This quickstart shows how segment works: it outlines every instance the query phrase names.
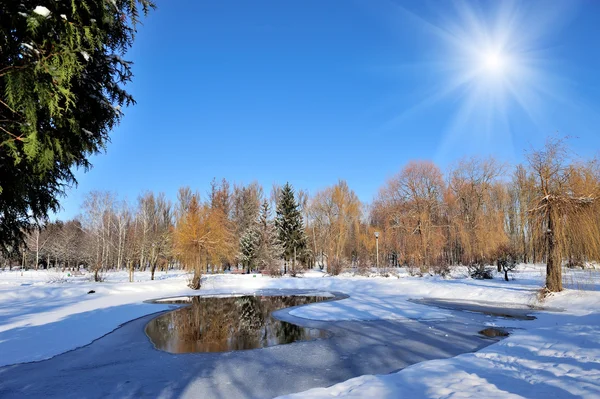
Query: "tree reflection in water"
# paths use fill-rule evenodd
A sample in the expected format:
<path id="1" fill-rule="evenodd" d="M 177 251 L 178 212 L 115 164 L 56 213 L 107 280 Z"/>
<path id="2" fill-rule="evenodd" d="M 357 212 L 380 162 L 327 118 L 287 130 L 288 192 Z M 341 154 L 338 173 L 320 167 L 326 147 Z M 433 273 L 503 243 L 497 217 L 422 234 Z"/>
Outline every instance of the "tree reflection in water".
<path id="1" fill-rule="evenodd" d="M 327 337 L 327 332 L 322 330 L 306 328 L 277 320 L 270 316 L 271 312 L 284 308 L 323 301 L 332 298 L 315 296 L 244 296 L 240 297 L 214 298 L 191 297 L 191 306 L 167 313 L 150 321 L 146 327 L 146 333 L 157 349 L 173 353 L 204 352 L 220 352 L 259 348 Z"/>

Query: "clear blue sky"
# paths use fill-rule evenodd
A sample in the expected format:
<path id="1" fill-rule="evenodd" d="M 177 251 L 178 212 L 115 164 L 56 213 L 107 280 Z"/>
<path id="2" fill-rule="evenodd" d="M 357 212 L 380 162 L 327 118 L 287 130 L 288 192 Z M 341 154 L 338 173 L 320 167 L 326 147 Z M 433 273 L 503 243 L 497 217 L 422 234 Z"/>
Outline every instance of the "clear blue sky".
<path id="1" fill-rule="evenodd" d="M 205 194 L 213 177 L 240 183 L 261 182 L 268 193 L 272 184 L 289 182 L 312 193 L 344 178 L 363 201 L 371 201 L 381 184 L 411 159 L 431 159 L 444 168 L 464 155 L 493 155 L 510 163 L 523 161 L 524 150 L 542 145 L 546 136 L 553 134 L 577 136 L 570 144 L 581 156 L 595 156 L 600 148 L 600 1 L 483 2 L 352 0 L 244 1 L 157 0 L 158 7 L 144 22 L 126 59 L 134 61 L 134 82 L 126 86 L 139 103 L 125 110 L 124 120 L 114 132 L 106 153 L 92 158 L 93 169 L 87 173 L 78 172 L 79 187 L 69 190 L 59 218 L 75 217 L 85 194 L 92 190 L 109 190 L 133 202 L 144 189 L 165 193 L 173 199 L 179 186 L 188 185 Z"/>

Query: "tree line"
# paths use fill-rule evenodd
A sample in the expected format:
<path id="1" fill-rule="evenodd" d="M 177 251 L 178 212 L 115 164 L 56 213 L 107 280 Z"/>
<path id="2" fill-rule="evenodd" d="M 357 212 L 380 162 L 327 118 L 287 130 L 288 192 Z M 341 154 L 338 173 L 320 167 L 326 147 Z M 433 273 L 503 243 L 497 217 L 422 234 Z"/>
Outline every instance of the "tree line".
<path id="1" fill-rule="evenodd" d="M 210 191 L 205 197 L 187 187 L 180 188 L 174 204 L 162 193 L 144 192 L 132 205 L 107 192 L 88 193 L 78 218 L 39 225 L 27 232 L 24 241 L 12 254 L 12 261 L 30 267 L 70 267 L 85 265 L 100 279 L 103 271 L 114 268 L 128 270 L 132 281 L 135 270 L 150 270 L 153 278 L 155 270 L 177 267 L 194 272 L 189 285 L 199 289 L 202 274 L 222 272 L 226 270 L 294 275 L 307 266 L 325 268 L 331 274 L 338 274 L 345 269 L 369 270 L 377 263 L 375 246 L 378 245 L 381 267 L 407 267 L 412 274 L 435 273 L 446 274 L 452 265 L 468 265 L 475 276 L 486 276 L 486 266 L 496 264 L 508 267 L 518 262 L 547 263 L 547 290 L 562 290 L 561 266 L 575 267 L 600 259 L 600 168 L 597 160 L 582 160 L 572 155 L 562 139 L 549 139 L 544 148 L 527 154 L 526 163 L 510 167 L 491 158 L 464 158 L 444 172 L 431 161 L 411 161 L 383 185 L 371 204 L 364 204 L 343 179 L 311 196 L 304 190 L 294 191 L 291 185 L 273 186 L 269 194 L 256 182 L 245 185 L 213 180 Z"/>
<path id="2" fill-rule="evenodd" d="M 295 274 L 300 268 L 320 266 L 335 274 L 350 266 L 363 271 L 376 264 L 378 251 L 384 267 L 407 266 L 412 273 L 446 273 L 453 264 L 470 265 L 475 276 L 486 276 L 485 265 L 495 262 L 506 269 L 516 262 L 547 262 L 547 290 L 560 291 L 562 263 L 573 266 L 600 258 L 598 162 L 574 158 L 561 140 L 551 139 L 542 150 L 529 152 L 526 163 L 510 168 L 492 159 L 466 158 L 445 172 L 431 162 L 412 161 L 386 183 L 371 204 L 363 204 L 343 180 L 310 196 L 304 190 L 293 191 L 292 186 L 274 187 L 267 197 L 258 183 L 231 187 L 227 181 L 215 183 L 206 199 L 188 188 L 182 188 L 174 205 L 164 194 L 143 193 L 133 205 L 109 193 L 90 192 L 77 219 L 47 223 L 48 213 L 57 210 L 65 188 L 76 183 L 73 167 L 90 168 L 89 156 L 102 151 L 123 114 L 122 108 L 135 102 L 123 85 L 132 79 L 131 63 L 122 58 L 133 42 L 140 18 L 155 7 L 150 0 L 115 2 L 92 0 L 81 2 L 59 0 L 40 6 L 30 2 L 0 2 L 0 217 L 0 259 L 5 265 L 75 267 L 86 265 L 99 280 L 104 269 L 127 268 L 132 280 L 135 270 L 180 267 L 195 271 L 192 285 L 198 288 L 201 272 L 236 268 Z"/>

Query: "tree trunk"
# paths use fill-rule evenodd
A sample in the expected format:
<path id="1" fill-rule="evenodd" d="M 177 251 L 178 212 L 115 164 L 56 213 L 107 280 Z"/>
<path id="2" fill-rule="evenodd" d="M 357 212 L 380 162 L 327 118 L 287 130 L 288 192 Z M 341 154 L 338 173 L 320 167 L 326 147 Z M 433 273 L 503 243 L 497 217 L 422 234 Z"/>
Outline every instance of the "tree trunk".
<path id="1" fill-rule="evenodd" d="M 527 263 L 527 248 L 526 239 L 524 231 L 523 232 L 522 236 L 523 246 L 523 263 Z"/>
<path id="2" fill-rule="evenodd" d="M 296 248 L 294 245 L 294 255 L 292 267 L 292 276 L 295 276 L 296 274 Z"/>
<path id="3" fill-rule="evenodd" d="M 561 258 L 557 247 L 555 233 L 555 223 L 551 207 L 548 211 L 548 226 L 547 237 L 548 243 L 547 266 L 546 289 L 550 292 L 559 292 L 563 290 L 562 283 Z"/>
<path id="4" fill-rule="evenodd" d="M 36 257 L 35 268 L 36 272 L 38 270 L 39 260 L 39 229 L 36 229 L 37 234 L 36 237 Z"/>
<path id="5" fill-rule="evenodd" d="M 201 289 L 201 273 L 199 272 L 200 268 L 201 267 L 198 267 L 194 269 L 194 275 L 191 281 L 188 286 L 192 289 L 197 290 Z"/>

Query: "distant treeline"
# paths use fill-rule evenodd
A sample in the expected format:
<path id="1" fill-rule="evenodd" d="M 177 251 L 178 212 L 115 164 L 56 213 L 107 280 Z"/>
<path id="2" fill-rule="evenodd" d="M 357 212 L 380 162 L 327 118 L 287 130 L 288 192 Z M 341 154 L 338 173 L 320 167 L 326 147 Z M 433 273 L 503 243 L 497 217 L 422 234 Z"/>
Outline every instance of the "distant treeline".
<path id="1" fill-rule="evenodd" d="M 414 273 L 446 273 L 453 264 L 480 268 L 508 258 L 515 262 L 546 262 L 548 266 L 547 288 L 552 291 L 561 290 L 560 265 L 580 266 L 587 262 L 600 260 L 600 167 L 597 161 L 574 158 L 562 140 L 550 139 L 542 150 L 528 152 L 525 165 L 506 166 L 491 158 L 464 158 L 445 172 L 430 161 L 411 161 L 385 183 L 371 204 L 362 203 L 343 179 L 311 196 L 304 190 L 294 191 L 290 185 L 274 186 L 267 195 L 258 182 L 245 185 L 231 184 L 225 180 L 212 182 L 210 192 L 203 196 L 188 187 L 181 188 L 174 204 L 163 194 L 147 192 L 140 195 L 135 204 L 128 203 L 107 192 L 90 192 L 83 203 L 80 218 L 63 222 L 48 223 L 27 233 L 27 239 L 11 260 L 32 267 L 46 266 L 67 267 L 84 264 L 100 277 L 103 270 L 111 268 L 134 270 L 179 267 L 196 271 L 192 286 L 199 287 L 202 271 L 220 272 L 226 269 L 264 270 L 271 274 L 296 273 L 300 267 L 322 267 L 334 275 L 349 267 L 366 269 L 376 265 L 376 244 L 379 252 L 379 265 L 383 267 L 407 266 Z"/>

